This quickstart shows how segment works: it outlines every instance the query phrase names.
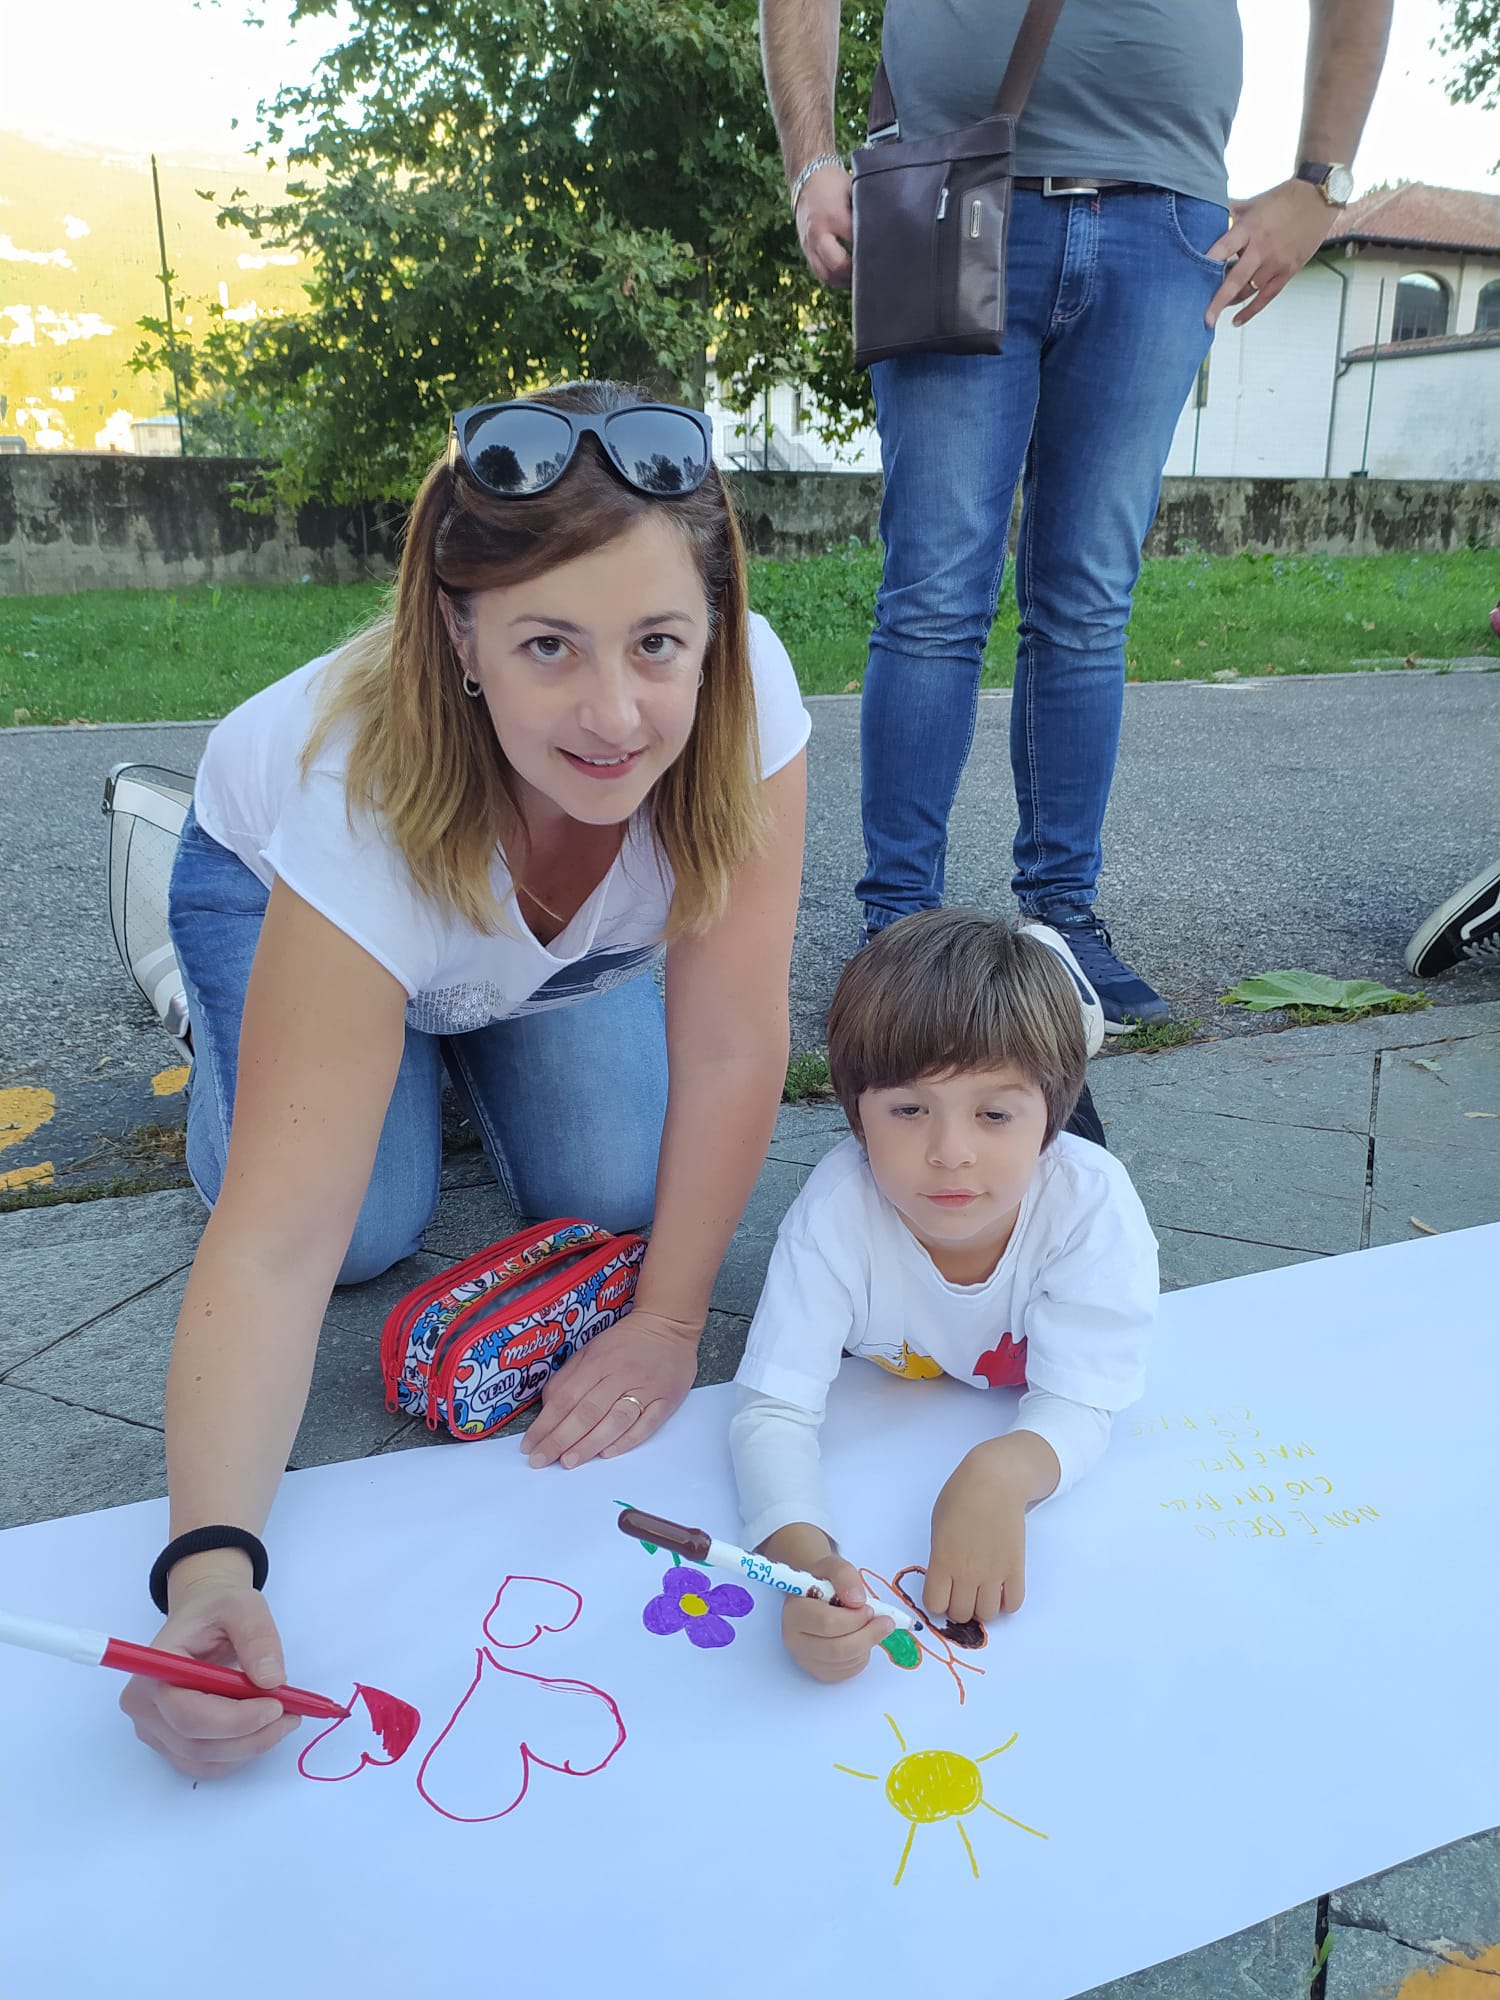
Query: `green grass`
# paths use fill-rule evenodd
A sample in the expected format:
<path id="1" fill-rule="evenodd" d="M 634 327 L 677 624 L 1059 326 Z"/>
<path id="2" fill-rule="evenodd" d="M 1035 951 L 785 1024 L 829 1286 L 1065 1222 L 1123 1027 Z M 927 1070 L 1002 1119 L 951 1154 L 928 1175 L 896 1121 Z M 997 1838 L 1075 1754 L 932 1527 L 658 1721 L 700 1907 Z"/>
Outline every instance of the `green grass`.
<path id="1" fill-rule="evenodd" d="M 1143 1024 L 1125 1034 L 1112 1038 L 1113 1052 L 1152 1052 L 1185 1045 L 1197 1039 L 1201 1023 L 1198 1017 L 1186 1022 L 1169 1021 L 1156 1024 Z"/>
<path id="2" fill-rule="evenodd" d="M 369 585 L 203 588 L 178 592 L 118 591 L 0 600 L 0 724 L 154 721 L 220 716 L 257 689 L 334 644 L 379 612 L 385 588 Z M 1232 670 L 1242 675 L 1346 671 L 1356 659 L 1484 655 L 1500 663 L 1500 645 L 1487 624 L 1489 608 L 1500 595 L 1500 551 L 1470 550 L 1441 556 L 1158 558 L 1144 564 L 1127 645 L 1130 677 L 1143 680 L 1204 678 Z M 855 546 L 798 562 L 755 560 L 751 566 L 751 598 L 787 643 L 805 693 L 842 692 L 860 684 L 880 560 L 879 550 Z M 1016 642 L 1010 574 L 986 659 L 985 686 L 1008 685 Z"/>
<path id="3" fill-rule="evenodd" d="M 789 1063 L 782 1095 L 782 1102 L 831 1101 L 834 1095 L 826 1055 L 822 1050 L 794 1054 Z"/>

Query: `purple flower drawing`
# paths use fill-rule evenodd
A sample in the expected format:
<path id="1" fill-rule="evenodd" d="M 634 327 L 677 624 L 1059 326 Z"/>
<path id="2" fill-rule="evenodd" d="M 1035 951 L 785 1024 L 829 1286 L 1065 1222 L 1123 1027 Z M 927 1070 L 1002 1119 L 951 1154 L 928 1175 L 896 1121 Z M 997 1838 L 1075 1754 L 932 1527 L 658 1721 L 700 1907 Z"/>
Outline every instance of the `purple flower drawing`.
<path id="1" fill-rule="evenodd" d="M 745 1588 L 731 1583 L 712 1584 L 704 1573 L 687 1565 L 670 1568 L 663 1576 L 661 1593 L 649 1601 L 643 1612 L 643 1623 L 649 1632 L 662 1637 L 684 1630 L 693 1646 L 710 1650 L 731 1644 L 736 1634 L 728 1619 L 745 1617 L 753 1609 L 753 1598 Z"/>

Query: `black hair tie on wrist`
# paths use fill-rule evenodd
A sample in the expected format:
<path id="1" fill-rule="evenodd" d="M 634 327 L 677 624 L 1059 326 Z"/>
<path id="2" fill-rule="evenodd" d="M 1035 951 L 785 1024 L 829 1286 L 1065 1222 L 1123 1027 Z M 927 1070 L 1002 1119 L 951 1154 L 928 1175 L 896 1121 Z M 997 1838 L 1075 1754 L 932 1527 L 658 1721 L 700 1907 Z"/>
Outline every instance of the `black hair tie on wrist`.
<path id="1" fill-rule="evenodd" d="M 164 1616 L 169 1612 L 167 1589 L 169 1573 L 177 1562 L 189 1556 L 222 1548 L 240 1549 L 250 1557 L 252 1565 L 251 1586 L 258 1591 L 263 1589 L 269 1570 L 268 1554 L 262 1541 L 249 1531 L 229 1525 L 213 1525 L 188 1531 L 169 1542 L 152 1566 L 148 1587 L 153 1603 Z"/>

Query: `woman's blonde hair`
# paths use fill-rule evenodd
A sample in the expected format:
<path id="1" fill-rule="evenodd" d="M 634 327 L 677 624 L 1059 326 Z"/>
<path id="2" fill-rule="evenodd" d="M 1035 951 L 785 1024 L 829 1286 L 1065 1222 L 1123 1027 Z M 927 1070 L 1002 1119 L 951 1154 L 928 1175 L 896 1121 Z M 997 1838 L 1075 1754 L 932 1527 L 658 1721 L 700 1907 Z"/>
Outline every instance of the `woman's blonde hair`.
<path id="1" fill-rule="evenodd" d="M 483 702 L 466 696 L 442 600 L 463 629 L 472 592 L 518 584 L 603 547 L 644 519 L 665 519 L 678 529 L 695 560 L 708 605 L 710 632 L 696 714 L 685 749 L 652 788 L 645 807 L 658 848 L 676 879 L 666 936 L 702 932 L 724 911 L 735 870 L 760 842 L 764 827 L 743 550 L 730 498 L 716 467 L 692 494 L 663 498 L 641 494 L 614 474 L 592 438 L 583 438 L 562 479 L 541 496 L 495 499 L 476 484 L 460 462 L 431 467 L 409 516 L 392 611 L 346 643 L 330 664 L 302 762 L 304 774 L 335 729 L 351 730 L 346 786 L 349 809 L 378 811 L 422 893 L 483 931 L 494 932 L 505 923 L 489 881 L 497 842 L 505 843 L 513 877 L 524 864 L 526 829 L 513 775 Z M 569 384 L 530 398 L 558 409 L 602 414 L 649 397 L 604 381 Z"/>

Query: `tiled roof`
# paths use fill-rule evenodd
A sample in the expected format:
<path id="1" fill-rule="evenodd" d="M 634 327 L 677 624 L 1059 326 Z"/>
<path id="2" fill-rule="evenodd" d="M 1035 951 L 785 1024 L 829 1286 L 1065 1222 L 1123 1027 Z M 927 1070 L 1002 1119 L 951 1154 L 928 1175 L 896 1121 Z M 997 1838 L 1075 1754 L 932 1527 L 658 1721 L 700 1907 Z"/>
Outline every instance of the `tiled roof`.
<path id="1" fill-rule="evenodd" d="M 1342 358 L 1347 362 L 1366 360 L 1378 354 L 1381 359 L 1489 348 L 1500 348 L 1500 329 L 1453 336 L 1438 336 L 1381 343 L 1378 348 L 1368 345 L 1348 351 Z"/>
<path id="2" fill-rule="evenodd" d="M 1414 182 L 1362 195 L 1332 219 L 1325 243 L 1367 242 L 1426 248 L 1489 252 L 1500 257 L 1500 195 L 1445 188 Z"/>

